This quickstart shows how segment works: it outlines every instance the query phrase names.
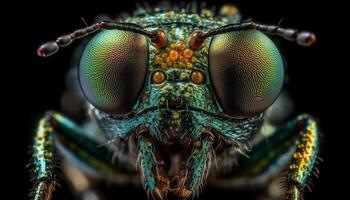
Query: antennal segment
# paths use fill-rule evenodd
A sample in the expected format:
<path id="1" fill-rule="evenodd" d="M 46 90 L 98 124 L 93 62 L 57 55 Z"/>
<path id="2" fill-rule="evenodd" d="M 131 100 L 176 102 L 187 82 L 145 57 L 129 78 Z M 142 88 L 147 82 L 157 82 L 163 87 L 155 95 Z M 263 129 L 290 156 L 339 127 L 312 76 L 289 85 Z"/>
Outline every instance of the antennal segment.
<path id="1" fill-rule="evenodd" d="M 309 46 L 315 43 L 316 39 L 316 37 L 313 33 L 306 31 L 299 31 L 294 29 L 288 28 L 281 28 L 280 26 L 260 24 L 255 22 L 241 22 L 243 23 L 231 24 L 227 25 L 205 32 L 201 34 L 197 34 L 197 36 L 196 40 L 204 40 L 209 37 L 220 34 L 236 31 L 249 30 L 253 30 L 253 29 L 261 31 L 268 34 L 277 35 L 291 41 L 296 41 L 299 45 L 304 46 Z"/>
<path id="2" fill-rule="evenodd" d="M 141 34 L 151 39 L 152 40 L 154 40 L 158 38 L 157 33 L 154 31 L 148 31 L 142 28 L 142 27 L 135 24 L 127 23 L 121 23 L 103 22 L 99 22 L 85 28 L 74 31 L 74 32 L 60 37 L 55 41 L 45 43 L 38 48 L 37 53 L 40 57 L 47 57 L 52 55 L 56 53 L 61 47 L 65 47 L 71 44 L 74 40 L 85 37 L 101 29 L 115 29 L 137 33 Z"/>

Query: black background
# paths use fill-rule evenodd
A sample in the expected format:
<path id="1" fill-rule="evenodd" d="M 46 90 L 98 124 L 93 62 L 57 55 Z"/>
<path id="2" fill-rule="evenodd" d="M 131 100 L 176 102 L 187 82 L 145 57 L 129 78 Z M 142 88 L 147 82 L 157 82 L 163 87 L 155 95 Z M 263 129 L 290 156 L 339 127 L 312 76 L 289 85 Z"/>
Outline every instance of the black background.
<path id="1" fill-rule="evenodd" d="M 54 39 L 58 36 L 85 26 L 80 17 L 91 23 L 97 14 L 106 14 L 113 17 L 122 11 L 133 11 L 135 0 L 127 0 L 127 2 L 98 0 L 94 2 L 60 1 L 52 1 L 19 3 L 13 7 L 13 13 L 6 16 L 5 20 L 10 22 L 10 28 L 3 32 L 3 39 L 5 43 L 9 43 L 9 48 L 5 49 L 10 55 L 4 59 L 11 61 L 3 66 L 2 76 L 3 85 L 5 89 L 4 95 L 7 102 L 4 110 L 9 111 L 4 125 L 7 135 L 14 136 L 8 144 L 12 145 L 5 154 L 10 167 L 17 170 L 8 185 L 19 189 L 19 182 L 24 183 L 21 192 L 14 193 L 20 199 L 27 199 L 27 194 L 31 186 L 28 171 L 25 167 L 29 160 L 27 152 L 38 119 L 47 109 L 59 110 L 60 96 L 64 89 L 64 77 L 70 65 L 70 59 L 74 48 L 78 42 L 62 50 L 53 57 L 43 59 L 36 56 L 36 48 L 43 42 Z M 226 2 L 236 3 L 245 19 L 251 17 L 258 22 L 276 24 L 283 18 L 282 26 L 293 27 L 303 30 L 312 30 L 317 36 L 317 43 L 310 48 L 301 47 L 291 42 L 279 38 L 275 39 L 284 56 L 287 63 L 287 72 L 289 81 L 285 87 L 294 99 L 296 108 L 294 116 L 300 113 L 310 113 L 319 118 L 322 131 L 324 135 L 322 143 L 321 156 L 325 161 L 319 166 L 321 173 L 319 179 L 314 179 L 313 193 L 306 193 L 306 200 L 323 198 L 327 193 L 337 197 L 341 192 L 341 184 L 337 181 L 345 179 L 346 171 L 342 171 L 338 166 L 343 164 L 340 152 L 346 151 L 346 146 L 340 146 L 338 141 L 345 133 L 345 125 L 340 124 L 340 113 L 346 113 L 345 108 L 340 101 L 346 79 L 339 78 L 345 73 L 345 64 L 340 63 L 340 50 L 332 44 L 343 44 L 346 40 L 344 34 L 340 31 L 342 26 L 337 27 L 335 23 L 340 19 L 338 10 L 339 5 L 334 5 L 332 1 L 327 3 L 297 0 L 293 1 L 266 2 L 240 1 L 221 1 L 217 0 L 207 3 L 219 7 Z M 205 191 L 202 199 L 212 199 L 220 197 L 227 199 L 239 199 L 229 192 Z M 117 191 L 117 197 L 127 195 L 131 198 L 145 199 L 143 191 L 137 191 L 127 187 Z M 63 181 L 62 186 L 55 193 L 56 199 L 71 199 L 71 197 Z M 24 178 L 20 179 L 17 175 L 23 173 Z"/>

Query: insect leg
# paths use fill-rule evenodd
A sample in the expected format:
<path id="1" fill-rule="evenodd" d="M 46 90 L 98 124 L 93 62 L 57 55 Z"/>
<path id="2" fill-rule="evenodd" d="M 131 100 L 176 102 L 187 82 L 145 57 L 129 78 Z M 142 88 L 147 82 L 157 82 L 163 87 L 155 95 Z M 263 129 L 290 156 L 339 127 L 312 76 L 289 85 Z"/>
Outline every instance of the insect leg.
<path id="1" fill-rule="evenodd" d="M 302 199 L 302 191 L 307 184 L 308 179 L 311 174 L 315 169 L 315 166 L 319 149 L 319 136 L 320 138 L 317 122 L 311 116 L 307 115 L 302 115 L 297 118 L 294 123 L 296 124 L 293 131 L 299 132 L 296 139 L 296 144 L 293 145 L 297 147 L 293 154 L 293 157 L 289 166 L 288 176 L 286 180 L 287 192 L 287 199 L 291 199 L 295 200 Z M 316 175 L 318 173 L 315 171 Z"/>
<path id="2" fill-rule="evenodd" d="M 77 160 L 89 167 L 95 170 L 113 174 L 115 174 L 113 167 L 109 165 L 107 160 L 108 150 L 106 147 L 96 148 L 99 144 L 87 137 L 79 126 L 68 119 L 57 113 L 53 112 L 48 112 L 40 119 L 34 140 L 33 149 L 33 170 L 34 174 L 33 181 L 35 182 L 31 194 L 33 199 L 38 200 L 46 200 L 51 199 L 52 193 L 56 184 L 56 167 L 57 163 L 56 159 L 57 147 L 67 150 L 63 152 L 69 153 Z"/>
<path id="3" fill-rule="evenodd" d="M 54 189 L 56 182 L 55 162 L 54 151 L 55 150 L 54 145 L 54 131 L 50 121 L 50 116 L 44 116 L 39 122 L 39 123 L 34 140 L 33 149 L 34 172 L 35 174 L 34 178 L 35 182 L 34 186 L 32 190 L 31 195 L 34 200 L 42 200 L 51 199 L 52 193 Z"/>
<path id="4" fill-rule="evenodd" d="M 160 153 L 161 152 L 156 152 L 155 144 L 148 132 L 140 132 L 137 137 L 139 148 L 139 152 L 140 152 L 138 160 L 139 160 L 141 174 L 143 179 L 142 181 L 144 185 L 151 193 L 155 197 L 159 199 L 164 199 L 167 197 L 168 191 L 170 187 L 170 183 L 164 174 L 168 168 L 165 163 L 164 158 Z M 156 178 L 155 176 L 156 173 Z"/>
<path id="5" fill-rule="evenodd" d="M 196 140 L 193 147 L 192 152 L 186 163 L 186 174 L 184 182 L 180 183 L 181 185 L 179 186 L 178 193 L 182 198 L 187 198 L 192 195 L 197 193 L 201 187 L 209 171 L 211 159 L 211 154 L 213 151 L 212 147 L 214 139 L 213 135 L 205 130 L 202 130 L 201 134 Z"/>
<path id="6" fill-rule="evenodd" d="M 254 146 L 252 151 L 249 155 L 249 158 L 243 158 L 237 163 L 240 163 L 237 175 L 248 177 L 258 177 L 256 178 L 251 178 L 249 183 L 258 182 L 267 177 L 271 177 L 277 174 L 274 172 L 276 172 L 288 165 L 288 172 L 285 182 L 286 190 L 286 199 L 298 200 L 302 198 L 302 192 L 307 185 L 311 174 L 316 173 L 315 165 L 317 161 L 317 156 L 319 149 L 319 140 L 320 136 L 317 121 L 310 115 L 305 114 L 299 116 L 282 127 L 278 129 L 264 140 Z"/>

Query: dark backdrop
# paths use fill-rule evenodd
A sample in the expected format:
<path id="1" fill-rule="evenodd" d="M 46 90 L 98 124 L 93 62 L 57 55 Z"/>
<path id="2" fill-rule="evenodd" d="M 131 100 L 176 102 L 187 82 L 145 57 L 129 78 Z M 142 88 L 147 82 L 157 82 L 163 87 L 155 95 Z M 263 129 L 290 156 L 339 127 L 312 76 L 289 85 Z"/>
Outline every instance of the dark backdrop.
<path id="1" fill-rule="evenodd" d="M 21 147 L 13 154 L 8 154 L 11 163 L 18 168 L 17 172 L 23 172 L 24 178 L 18 181 L 24 182 L 21 192 L 17 192 L 18 199 L 26 199 L 30 186 L 28 171 L 24 166 L 28 163 L 29 158 L 27 150 L 34 132 L 35 124 L 44 111 L 50 109 L 59 110 L 60 96 L 64 88 L 64 80 L 65 74 L 69 68 L 71 55 L 76 43 L 52 57 L 44 59 L 36 56 L 36 48 L 43 42 L 54 39 L 58 36 L 84 26 L 81 16 L 90 24 L 97 14 L 107 14 L 113 17 L 122 11 L 130 11 L 134 9 L 134 0 L 128 0 L 127 2 L 98 0 L 93 2 L 83 1 L 79 4 L 75 1 L 54 1 L 20 3 L 14 6 L 14 14 L 6 18 L 10 20 L 13 31 L 5 31 L 4 41 L 10 43 L 11 64 L 6 64 L 6 69 L 10 69 L 10 73 L 2 72 L 3 79 L 9 78 L 5 85 L 8 99 L 11 106 L 5 106 L 5 110 L 11 108 L 9 124 L 6 123 L 4 127 L 12 127 L 5 132 L 14 137 L 15 144 Z M 238 6 L 244 18 L 250 17 L 259 22 L 276 24 L 283 18 L 282 26 L 311 30 L 317 35 L 317 42 L 313 47 L 305 48 L 279 38 L 275 39 L 284 55 L 287 63 L 288 83 L 286 87 L 295 102 L 295 114 L 306 112 L 314 115 L 319 118 L 324 135 L 321 152 L 321 156 L 325 160 L 319 167 L 321 173 L 319 179 L 314 179 L 313 193 L 306 193 L 306 200 L 322 198 L 326 194 L 338 195 L 340 191 L 338 179 L 343 173 L 338 167 L 340 161 L 338 140 L 345 129 L 338 123 L 340 116 L 334 111 L 343 111 L 339 99 L 338 87 L 342 87 L 337 76 L 344 71 L 336 70 L 340 66 L 346 67 L 329 58 L 331 54 L 335 54 L 338 50 L 332 47 L 332 43 L 343 43 L 342 36 L 331 38 L 332 24 L 337 18 L 331 12 L 337 13 L 331 2 L 324 3 L 301 0 L 272 2 L 232 1 L 221 1 L 217 0 L 209 2 L 209 5 L 221 5 L 225 2 L 233 2 Z M 127 187 L 118 191 L 118 196 L 127 195 L 145 200 L 143 191 L 136 191 Z M 206 191 L 202 197 L 207 200 L 230 195 L 228 199 L 237 199 L 228 192 Z M 55 192 L 56 199 L 70 199 L 71 195 L 62 181 L 62 187 Z M 15 178 L 13 185 L 18 184 Z"/>

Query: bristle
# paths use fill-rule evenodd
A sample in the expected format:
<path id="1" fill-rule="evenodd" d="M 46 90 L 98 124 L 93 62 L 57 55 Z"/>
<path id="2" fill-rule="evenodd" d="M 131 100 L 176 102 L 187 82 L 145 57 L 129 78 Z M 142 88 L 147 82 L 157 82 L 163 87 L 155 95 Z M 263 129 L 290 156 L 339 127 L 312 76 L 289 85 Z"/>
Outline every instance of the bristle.
<path id="1" fill-rule="evenodd" d="M 187 6 L 186 2 L 182 1 L 181 2 L 180 0 L 179 5 L 181 12 L 186 12 L 186 6 Z"/>
<path id="2" fill-rule="evenodd" d="M 166 0 L 162 1 L 155 7 L 157 8 L 161 11 L 166 12 L 170 11 L 172 8 L 172 3 L 170 1 Z"/>
<path id="3" fill-rule="evenodd" d="M 198 5 L 197 1 L 192 1 L 191 4 L 191 12 L 193 13 L 197 13 L 198 11 Z"/>
<path id="4" fill-rule="evenodd" d="M 209 9 L 214 16 L 216 15 L 216 6 L 214 5 L 215 6 L 211 6 Z"/>
<path id="5" fill-rule="evenodd" d="M 185 7 L 185 11 L 186 13 L 190 13 L 191 9 L 191 3 L 189 2 L 188 1 Z"/>
<path id="6" fill-rule="evenodd" d="M 173 11 L 175 12 L 179 12 L 180 10 L 180 6 L 176 4 L 175 3 L 172 7 Z"/>
<path id="7" fill-rule="evenodd" d="M 105 14 L 100 14 L 96 16 L 93 21 L 94 22 L 109 21 L 113 21 L 113 19 L 109 16 Z"/>
<path id="8" fill-rule="evenodd" d="M 147 1 L 143 1 L 142 4 L 143 7 L 147 13 L 152 13 L 153 8 L 152 10 L 152 8 Z"/>
<path id="9" fill-rule="evenodd" d="M 130 14 L 126 12 L 121 12 L 120 14 L 120 18 L 121 16 L 124 20 L 125 19 L 130 17 Z"/>
<path id="10" fill-rule="evenodd" d="M 201 10 L 207 8 L 207 2 L 201 2 L 199 6 L 199 7 Z"/>

